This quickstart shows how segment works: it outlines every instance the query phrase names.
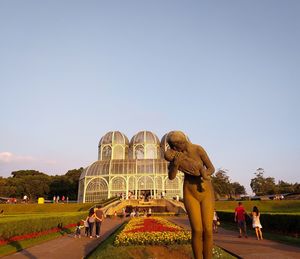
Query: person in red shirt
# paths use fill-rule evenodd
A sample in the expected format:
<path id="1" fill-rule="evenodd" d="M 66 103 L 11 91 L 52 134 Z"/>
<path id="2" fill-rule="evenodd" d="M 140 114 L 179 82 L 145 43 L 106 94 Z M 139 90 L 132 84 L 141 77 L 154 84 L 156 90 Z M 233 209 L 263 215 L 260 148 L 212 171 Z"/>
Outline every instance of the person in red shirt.
<path id="1" fill-rule="evenodd" d="M 246 213 L 246 212 L 243 206 L 242 207 L 242 202 L 239 202 L 238 205 L 239 206 L 235 208 L 235 222 L 239 223 L 238 224 L 239 232 L 239 238 L 241 238 L 243 233 L 244 233 L 245 238 L 247 238 L 246 221 L 246 217 L 245 219 Z"/>

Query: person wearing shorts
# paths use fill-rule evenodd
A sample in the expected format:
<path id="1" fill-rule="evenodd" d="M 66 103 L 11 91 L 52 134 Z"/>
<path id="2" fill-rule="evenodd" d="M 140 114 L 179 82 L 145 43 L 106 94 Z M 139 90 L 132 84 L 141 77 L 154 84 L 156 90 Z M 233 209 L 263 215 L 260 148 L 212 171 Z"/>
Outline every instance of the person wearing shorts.
<path id="1" fill-rule="evenodd" d="M 246 220 L 245 215 L 246 217 L 246 212 L 242 204 L 242 202 L 239 202 L 238 205 L 239 206 L 235 208 L 235 222 L 237 222 L 239 231 L 239 238 L 241 238 L 244 233 L 244 237 L 247 238 Z"/>

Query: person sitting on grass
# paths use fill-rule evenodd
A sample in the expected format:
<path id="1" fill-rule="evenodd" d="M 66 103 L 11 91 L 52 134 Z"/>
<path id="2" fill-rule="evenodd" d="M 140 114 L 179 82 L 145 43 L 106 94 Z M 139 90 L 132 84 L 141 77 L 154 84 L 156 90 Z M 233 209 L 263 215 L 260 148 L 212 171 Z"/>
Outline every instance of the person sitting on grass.
<path id="1" fill-rule="evenodd" d="M 73 237 L 78 238 L 76 237 L 81 238 L 81 228 L 84 226 L 81 226 L 80 222 L 78 222 L 75 229 L 75 236 Z"/>
<path id="2" fill-rule="evenodd" d="M 200 176 L 205 180 L 211 180 L 210 176 L 207 173 L 201 161 L 196 161 L 188 157 L 188 156 L 181 152 L 176 151 L 172 149 L 168 149 L 165 153 L 164 156 L 166 160 L 170 162 L 174 161 L 175 158 L 178 158 L 179 162 L 179 170 L 185 173 L 195 176 Z"/>

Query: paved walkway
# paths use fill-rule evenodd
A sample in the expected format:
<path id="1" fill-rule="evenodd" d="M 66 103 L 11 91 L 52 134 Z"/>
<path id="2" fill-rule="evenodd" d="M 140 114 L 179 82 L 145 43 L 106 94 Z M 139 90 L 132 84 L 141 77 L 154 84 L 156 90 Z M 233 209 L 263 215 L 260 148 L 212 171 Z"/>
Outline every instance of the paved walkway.
<path id="1" fill-rule="evenodd" d="M 214 243 L 218 246 L 242 258 L 249 259 L 276 259 L 278 258 L 283 259 L 296 258 L 300 258 L 300 248 L 283 244 L 276 242 L 268 240 L 257 240 L 255 236 L 251 235 L 247 238 L 238 238 L 238 231 L 231 231 L 220 228 L 219 229 L 218 233 L 214 234 Z M 185 228 L 190 229 L 190 225 L 187 217 L 181 217 L 173 218 L 173 217 L 168 219 Z"/>
<path id="2" fill-rule="evenodd" d="M 74 238 L 73 234 L 68 235 L 48 241 L 38 245 L 25 249 L 21 251 L 8 256 L 3 257 L 3 259 L 67 259 L 79 259 L 83 258 L 87 255 L 93 250 L 104 240 L 112 233 L 123 223 L 123 219 L 118 218 L 116 219 L 107 219 L 102 223 L 100 234 L 100 238 L 95 238 L 91 239 L 86 237 Z"/>

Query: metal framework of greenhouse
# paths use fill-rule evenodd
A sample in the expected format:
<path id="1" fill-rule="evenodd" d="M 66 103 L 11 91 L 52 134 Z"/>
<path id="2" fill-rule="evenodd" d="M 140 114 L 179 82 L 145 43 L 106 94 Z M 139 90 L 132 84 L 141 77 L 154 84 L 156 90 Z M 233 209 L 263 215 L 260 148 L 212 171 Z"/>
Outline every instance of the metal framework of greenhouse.
<path id="1" fill-rule="evenodd" d="M 98 202 L 101 200 L 121 195 L 125 198 L 138 198 L 145 192 L 149 193 L 152 198 L 159 198 L 163 193 L 166 198 L 171 198 L 177 195 L 182 198 L 183 174 L 179 172 L 174 180 L 168 180 L 168 162 L 163 159 L 163 152 L 169 148 L 166 142 L 167 134 L 159 141 L 156 135 L 148 131 L 142 131 L 136 134 L 132 139 L 130 143 L 125 135 L 118 131 L 111 131 L 104 135 L 99 142 L 98 160 L 86 168 L 84 170 L 80 177 L 79 183 L 78 202 Z"/>

